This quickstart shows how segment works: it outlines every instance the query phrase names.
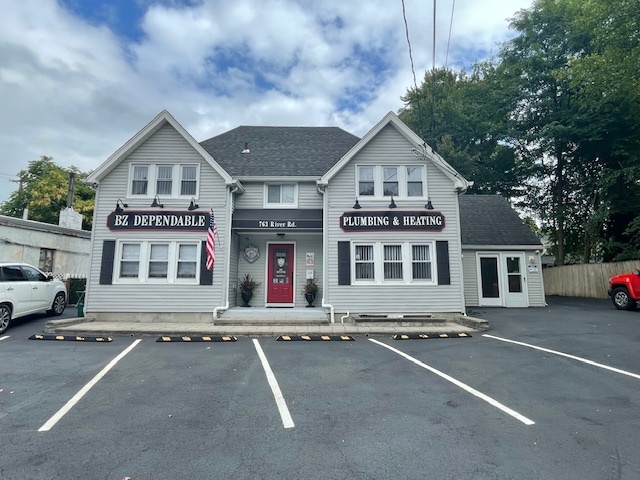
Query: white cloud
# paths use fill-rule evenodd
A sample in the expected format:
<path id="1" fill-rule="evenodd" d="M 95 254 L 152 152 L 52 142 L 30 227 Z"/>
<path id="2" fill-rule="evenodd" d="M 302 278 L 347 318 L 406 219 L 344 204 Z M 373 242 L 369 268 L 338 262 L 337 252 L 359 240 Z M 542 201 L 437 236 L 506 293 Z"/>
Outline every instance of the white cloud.
<path id="1" fill-rule="evenodd" d="M 238 0 L 231 2 L 208 0 L 190 7 L 144 2 L 146 10 L 139 26 L 143 34 L 137 41 L 120 37 L 107 26 L 86 21 L 52 0 L 0 0 L 0 59 L 0 96 L 3 100 L 0 121 L 0 203 L 18 186 L 7 179 L 42 155 L 51 155 L 60 166 L 74 165 L 86 172 L 95 168 L 164 108 L 168 109 L 198 141 L 240 125 L 337 125 L 361 136 L 391 110 L 397 111 L 402 105 L 400 98 L 413 83 L 400 2 L 381 0 L 350 2 L 343 0 Z M 462 67 L 497 50 L 495 43 L 508 38 L 507 18 L 531 4 L 532 0 L 457 0 L 449 53 L 449 66 Z M 405 0 L 417 82 L 432 65 L 432 3 L 419 0 Z M 438 2 L 436 66 L 444 64 L 452 2 Z M 111 19 L 118 18 L 119 12 L 109 11 Z"/>

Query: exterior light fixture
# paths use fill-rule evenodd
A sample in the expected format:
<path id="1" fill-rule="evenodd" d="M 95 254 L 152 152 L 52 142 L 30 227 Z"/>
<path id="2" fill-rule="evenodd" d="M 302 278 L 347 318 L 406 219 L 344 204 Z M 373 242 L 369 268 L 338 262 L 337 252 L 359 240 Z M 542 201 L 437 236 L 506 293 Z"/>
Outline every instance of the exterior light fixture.
<path id="1" fill-rule="evenodd" d="M 281 239 L 285 237 L 285 234 L 283 233 L 277 233 L 277 237 Z"/>
<path id="2" fill-rule="evenodd" d="M 351 208 L 356 209 L 360 209 L 362 208 L 359 203 L 358 199 L 356 197 L 356 200 L 354 206 Z"/>
<path id="3" fill-rule="evenodd" d="M 128 208 L 128 204 L 122 203 L 124 202 L 120 199 L 118 199 L 116 203 L 115 213 L 122 213 L 124 210 L 124 208 Z"/>
<path id="4" fill-rule="evenodd" d="M 158 195 L 156 195 L 150 207 L 155 207 L 164 208 L 164 205 L 161 203 L 159 198 Z"/>
<path id="5" fill-rule="evenodd" d="M 199 208 L 199 205 L 195 203 L 195 199 L 196 198 L 192 197 L 190 204 L 188 208 L 189 211 L 191 211 L 195 210 Z"/>
<path id="6" fill-rule="evenodd" d="M 433 210 L 434 208 L 430 198 L 428 198 L 427 204 L 425 206 L 426 209 L 429 210 Z"/>
<path id="7" fill-rule="evenodd" d="M 394 201 L 393 196 L 391 197 L 391 201 L 389 205 L 389 208 L 397 208 L 397 207 Z"/>

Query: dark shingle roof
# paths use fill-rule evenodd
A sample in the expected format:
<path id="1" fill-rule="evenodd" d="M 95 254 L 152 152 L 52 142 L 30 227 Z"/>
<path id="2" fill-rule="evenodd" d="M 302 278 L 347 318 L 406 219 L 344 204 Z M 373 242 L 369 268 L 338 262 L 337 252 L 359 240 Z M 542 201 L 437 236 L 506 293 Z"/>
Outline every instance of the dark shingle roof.
<path id="1" fill-rule="evenodd" d="M 319 177 L 326 173 L 342 156 L 358 142 L 359 138 L 337 127 L 287 127 L 265 126 L 240 126 L 234 129 L 199 143 L 230 175 L 235 177 L 252 176 L 312 176 Z M 249 146 L 250 154 L 242 154 L 245 143 Z"/>
<path id="2" fill-rule="evenodd" d="M 468 245 L 532 245 L 539 246 L 541 241 L 523 221 L 505 198 L 499 195 L 460 195 L 459 200 L 460 206 L 461 240 L 463 246 Z"/>

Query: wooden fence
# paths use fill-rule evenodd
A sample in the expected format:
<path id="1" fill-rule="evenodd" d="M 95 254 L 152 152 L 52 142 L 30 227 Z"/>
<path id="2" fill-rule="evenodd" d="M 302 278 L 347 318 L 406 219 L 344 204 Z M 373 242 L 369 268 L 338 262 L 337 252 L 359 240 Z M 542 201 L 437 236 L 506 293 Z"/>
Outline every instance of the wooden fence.
<path id="1" fill-rule="evenodd" d="M 545 295 L 554 295 L 576 297 L 608 298 L 607 293 L 609 278 L 617 274 L 630 272 L 635 268 L 640 268 L 640 260 L 623 262 L 573 265 L 543 269 Z"/>

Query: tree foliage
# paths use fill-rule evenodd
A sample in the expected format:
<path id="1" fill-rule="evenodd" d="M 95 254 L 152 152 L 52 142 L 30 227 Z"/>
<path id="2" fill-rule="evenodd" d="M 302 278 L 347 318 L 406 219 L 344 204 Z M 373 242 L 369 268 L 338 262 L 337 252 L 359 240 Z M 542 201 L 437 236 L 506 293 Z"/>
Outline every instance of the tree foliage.
<path id="1" fill-rule="evenodd" d="M 20 188 L 11 194 L 8 200 L 0 206 L 0 213 L 4 215 L 21 218 L 25 208 L 29 209 L 29 219 L 51 224 L 58 224 L 60 211 L 67 207 L 69 172 L 75 173 L 73 209 L 83 215 L 83 228 L 91 229 L 95 193 L 93 189 L 82 182 L 89 174 L 80 172 L 75 166 L 66 170 L 55 164 L 52 157 L 43 156 L 38 160 L 31 161 L 27 169 L 18 173 Z"/>
<path id="2" fill-rule="evenodd" d="M 536 0 L 531 8 L 519 11 L 510 23 L 516 35 L 501 47 L 495 59 L 475 65 L 471 75 L 442 69 L 427 72 L 421 87 L 407 91 L 400 117 L 468 179 L 476 182 L 470 193 L 498 193 L 517 201 L 518 206 L 541 225 L 540 232 L 551 239 L 558 264 L 581 261 L 588 262 L 594 257 L 607 261 L 640 257 L 640 76 L 640 2 L 633 0 Z"/>

